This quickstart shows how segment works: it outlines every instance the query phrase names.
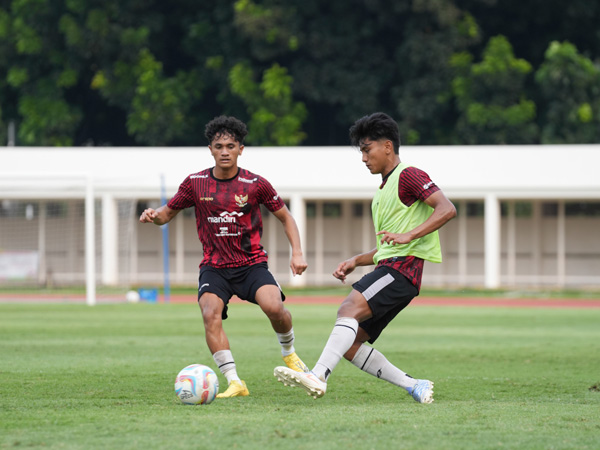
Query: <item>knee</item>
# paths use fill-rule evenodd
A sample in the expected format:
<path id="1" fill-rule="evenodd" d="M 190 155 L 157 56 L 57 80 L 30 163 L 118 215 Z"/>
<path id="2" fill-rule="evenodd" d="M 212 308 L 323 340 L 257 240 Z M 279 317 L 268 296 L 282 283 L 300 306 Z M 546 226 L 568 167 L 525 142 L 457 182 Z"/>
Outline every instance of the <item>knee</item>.
<path id="1" fill-rule="evenodd" d="M 359 320 L 359 319 L 361 315 L 359 310 L 354 305 L 350 304 L 342 304 L 338 310 L 337 315 L 337 319 L 345 317 L 353 318 L 357 320 Z"/>
<path id="2" fill-rule="evenodd" d="M 356 291 L 352 291 L 350 295 L 343 301 L 338 310 L 337 316 L 338 318 L 349 317 L 356 319 L 359 323 L 371 317 L 372 313 L 367 301 L 362 295 Z"/>
<path id="3" fill-rule="evenodd" d="M 278 321 L 278 322 L 286 320 L 287 318 L 291 316 L 288 310 L 283 307 L 280 302 L 279 306 L 276 304 L 266 308 L 262 308 L 267 317 L 272 321 Z"/>
<path id="4" fill-rule="evenodd" d="M 208 299 L 201 299 L 199 304 L 205 324 L 209 324 L 222 321 L 222 314 L 224 306 L 220 299 L 217 299 L 217 301 L 212 301 Z"/>

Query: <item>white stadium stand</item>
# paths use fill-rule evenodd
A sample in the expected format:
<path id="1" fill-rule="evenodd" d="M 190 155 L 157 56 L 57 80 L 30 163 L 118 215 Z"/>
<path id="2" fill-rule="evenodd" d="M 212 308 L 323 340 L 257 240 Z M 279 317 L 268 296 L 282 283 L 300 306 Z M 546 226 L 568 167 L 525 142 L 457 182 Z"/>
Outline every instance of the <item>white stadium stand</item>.
<path id="1" fill-rule="evenodd" d="M 425 170 L 459 208 L 459 216 L 440 231 L 445 262 L 425 265 L 424 283 L 431 286 L 511 287 L 515 286 L 600 287 L 600 145 L 558 145 L 554 146 L 490 146 L 400 147 L 401 160 Z M 44 284 L 81 284 L 107 286 L 131 286 L 162 282 L 162 252 L 160 228 L 136 223 L 139 211 L 144 205 L 160 206 L 162 176 L 168 198 L 173 195 L 186 175 L 214 165 L 207 148 L 108 148 L 93 147 L 57 148 L 4 147 L 0 149 L 0 283 L 8 283 L 20 278 L 11 267 L 22 264 L 22 279 Z M 301 277 L 292 277 L 288 267 L 289 248 L 280 225 L 269 213 L 264 215 L 263 243 L 270 255 L 270 268 L 281 283 L 319 285 L 337 283 L 330 275 L 339 261 L 375 246 L 370 217 L 370 200 L 381 179 L 365 169 L 357 150 L 350 147 L 246 147 L 238 164 L 267 178 L 288 204 L 298 223 L 310 269 Z M 193 214 L 180 214 L 169 227 L 171 283 L 195 285 L 202 250 L 196 234 Z M 35 277 L 26 271 L 35 266 Z M 88 217 L 96 219 L 86 226 Z"/>

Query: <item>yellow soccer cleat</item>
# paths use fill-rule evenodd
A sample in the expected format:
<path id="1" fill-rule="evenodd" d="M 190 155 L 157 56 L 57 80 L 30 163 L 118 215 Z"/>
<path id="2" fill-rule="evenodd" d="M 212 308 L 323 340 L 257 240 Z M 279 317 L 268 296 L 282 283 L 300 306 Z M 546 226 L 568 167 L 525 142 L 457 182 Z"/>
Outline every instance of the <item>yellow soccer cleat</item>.
<path id="1" fill-rule="evenodd" d="M 233 380 L 229 385 L 226 391 L 217 395 L 216 398 L 228 398 L 242 396 L 249 396 L 249 391 L 246 386 L 245 382 L 241 380 L 237 381 L 238 380 Z"/>
<path id="2" fill-rule="evenodd" d="M 283 356 L 283 359 L 287 367 L 297 372 L 309 372 L 309 369 L 297 355 L 295 352 L 287 356 Z"/>

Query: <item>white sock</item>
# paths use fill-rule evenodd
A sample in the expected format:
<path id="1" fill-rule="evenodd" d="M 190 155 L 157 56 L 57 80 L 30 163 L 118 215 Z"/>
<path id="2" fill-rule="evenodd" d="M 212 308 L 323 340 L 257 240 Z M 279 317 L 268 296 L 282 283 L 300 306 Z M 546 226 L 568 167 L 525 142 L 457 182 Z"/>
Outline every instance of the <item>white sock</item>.
<path id="1" fill-rule="evenodd" d="M 348 317 L 343 317 L 337 319 L 326 345 L 317 363 L 312 371 L 322 380 L 327 381 L 329 376 L 343 356 L 350 348 L 354 342 L 356 337 L 358 326 L 356 319 Z"/>
<path id="2" fill-rule="evenodd" d="M 282 355 L 287 356 L 295 352 L 294 343 L 295 338 L 294 334 L 293 327 L 286 333 L 276 333 L 279 342 L 281 346 Z"/>
<path id="3" fill-rule="evenodd" d="M 240 379 L 237 373 L 235 363 L 232 354 L 230 350 L 222 350 L 213 354 L 213 358 L 217 366 L 221 372 L 226 378 L 229 385 L 233 380 L 240 381 Z"/>
<path id="4" fill-rule="evenodd" d="M 389 362 L 384 355 L 377 350 L 364 344 L 358 349 L 351 363 L 360 369 L 376 377 L 382 379 L 409 391 L 413 388 L 417 381 Z"/>

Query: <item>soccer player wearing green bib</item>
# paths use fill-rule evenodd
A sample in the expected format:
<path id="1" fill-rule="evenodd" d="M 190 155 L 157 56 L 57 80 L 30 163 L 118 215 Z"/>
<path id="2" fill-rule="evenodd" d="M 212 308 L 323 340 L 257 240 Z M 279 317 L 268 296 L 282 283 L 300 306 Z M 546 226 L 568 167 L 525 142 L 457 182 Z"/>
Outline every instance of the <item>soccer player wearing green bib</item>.
<path id="1" fill-rule="evenodd" d="M 373 344 L 383 330 L 419 293 L 424 260 L 440 263 L 442 259 L 439 237 L 437 230 L 457 215 L 455 207 L 425 172 L 400 161 L 399 153 L 400 139 L 397 123 L 385 113 L 375 113 L 357 120 L 350 129 L 351 144 L 359 148 L 363 161 L 372 174 L 381 174 L 382 182 L 372 201 L 372 213 L 377 242 L 376 248 L 340 263 L 332 275 L 343 282 L 356 267 L 375 264 L 376 268 L 353 285 L 353 289 L 340 306 L 334 328 L 318 361 L 311 371 L 297 372 L 283 366 L 275 368 L 274 375 L 286 385 L 300 387 L 316 399 L 326 393 L 328 378 L 343 356 L 365 372 L 403 388 L 419 403 L 433 403 L 433 382 L 425 379 L 415 379 L 390 363 L 380 352 L 365 343 Z"/>

